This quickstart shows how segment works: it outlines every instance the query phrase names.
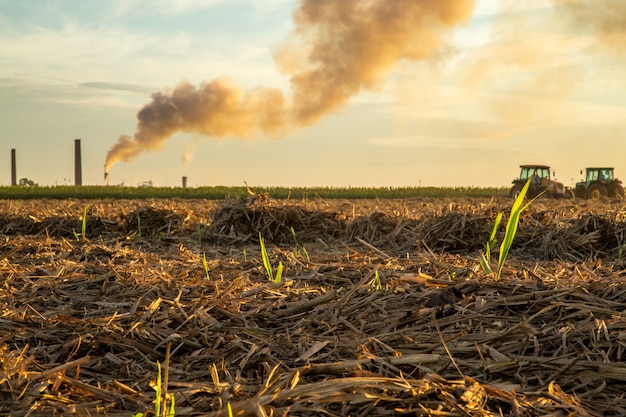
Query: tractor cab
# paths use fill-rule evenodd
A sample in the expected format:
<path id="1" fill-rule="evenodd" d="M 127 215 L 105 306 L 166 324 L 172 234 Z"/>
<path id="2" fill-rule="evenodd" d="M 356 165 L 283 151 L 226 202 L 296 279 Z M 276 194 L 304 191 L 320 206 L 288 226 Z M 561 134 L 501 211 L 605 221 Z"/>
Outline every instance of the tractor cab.
<path id="1" fill-rule="evenodd" d="M 575 190 L 576 196 L 580 198 L 595 199 L 599 199 L 604 197 L 624 199 L 624 191 L 622 181 L 614 177 L 614 167 L 589 167 L 585 169 L 585 180 L 576 183 Z M 581 175 L 584 173 L 581 170 Z"/>
<path id="2" fill-rule="evenodd" d="M 519 194 L 526 182 L 530 179 L 530 185 L 527 193 L 528 197 L 533 198 L 541 195 L 545 197 L 562 198 L 573 198 L 574 194 L 571 190 L 558 181 L 552 179 L 550 166 L 545 165 L 520 165 L 520 177 L 514 180 L 510 193 L 511 198 L 516 198 Z"/>
<path id="3" fill-rule="evenodd" d="M 586 182 L 589 183 L 593 181 L 601 180 L 608 181 L 613 180 L 614 176 L 613 172 L 613 168 L 588 168 L 586 171 Z"/>

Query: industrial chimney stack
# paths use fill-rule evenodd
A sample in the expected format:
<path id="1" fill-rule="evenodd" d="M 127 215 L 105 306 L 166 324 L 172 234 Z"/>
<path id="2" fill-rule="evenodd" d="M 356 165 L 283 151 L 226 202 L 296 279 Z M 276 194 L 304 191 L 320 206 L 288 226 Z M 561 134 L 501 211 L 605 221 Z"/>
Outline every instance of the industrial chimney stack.
<path id="1" fill-rule="evenodd" d="M 187 176 L 183 176 L 182 179 L 182 188 L 187 188 Z"/>
<path id="2" fill-rule="evenodd" d="M 15 149 L 11 149 L 11 183 L 12 187 L 17 185 L 16 164 L 16 151 Z"/>
<path id="3" fill-rule="evenodd" d="M 81 149 L 81 139 L 75 139 L 75 186 L 82 186 L 82 170 Z"/>

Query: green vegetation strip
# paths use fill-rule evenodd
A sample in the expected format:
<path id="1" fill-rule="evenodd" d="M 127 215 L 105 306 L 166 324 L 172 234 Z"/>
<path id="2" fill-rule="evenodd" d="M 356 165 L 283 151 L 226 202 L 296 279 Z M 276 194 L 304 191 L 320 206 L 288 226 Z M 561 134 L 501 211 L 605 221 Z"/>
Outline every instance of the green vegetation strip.
<path id="1" fill-rule="evenodd" d="M 219 200 L 230 197 L 244 197 L 250 194 L 247 187 L 229 187 L 223 186 L 188 188 L 174 187 L 132 187 L 110 186 L 0 186 L 0 199 L 13 199 L 17 200 L 32 199 L 66 199 L 70 198 L 81 199 L 168 199 L 172 198 L 189 199 L 206 199 Z M 297 188 L 281 187 L 251 187 L 256 194 L 267 194 L 274 199 L 292 199 L 313 198 L 336 199 L 385 199 L 423 197 L 445 198 L 464 197 L 483 197 L 508 196 L 509 188 L 499 187 L 381 187 L 377 188 L 355 187 L 336 188 L 330 187 Z"/>

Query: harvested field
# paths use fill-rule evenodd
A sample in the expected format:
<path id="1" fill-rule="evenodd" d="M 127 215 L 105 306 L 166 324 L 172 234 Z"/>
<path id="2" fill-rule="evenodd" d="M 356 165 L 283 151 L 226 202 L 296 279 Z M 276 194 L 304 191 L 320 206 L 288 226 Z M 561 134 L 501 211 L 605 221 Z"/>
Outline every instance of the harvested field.
<path id="1" fill-rule="evenodd" d="M 228 404 L 237 416 L 502 416 L 569 415 L 594 416 L 626 415 L 626 272 L 624 256 L 626 207 L 620 202 L 557 201 L 537 200 L 523 213 L 518 233 L 499 281 L 484 272 L 478 261 L 498 212 L 510 210 L 510 199 L 359 201 L 274 201 L 258 195 L 245 199 L 217 201 L 50 201 L 0 201 L 0 416 L 91 415 L 131 416 L 138 412 L 153 416 L 157 375 L 160 367 L 164 398 L 175 399 L 176 416 L 228 416 Z M 258 234 L 263 235 L 272 267 L 284 266 L 282 282 L 270 282 L 263 263 Z"/>

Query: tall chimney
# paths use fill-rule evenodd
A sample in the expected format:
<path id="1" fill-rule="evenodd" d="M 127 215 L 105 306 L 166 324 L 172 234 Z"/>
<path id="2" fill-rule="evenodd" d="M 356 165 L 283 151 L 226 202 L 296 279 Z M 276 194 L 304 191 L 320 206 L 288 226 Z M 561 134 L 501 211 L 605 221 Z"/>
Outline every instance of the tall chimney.
<path id="1" fill-rule="evenodd" d="M 82 170 L 81 149 L 81 139 L 75 139 L 75 186 L 82 186 Z"/>
<path id="2" fill-rule="evenodd" d="M 11 183 L 12 187 L 17 185 L 16 164 L 16 151 L 15 149 L 11 149 Z"/>
<path id="3" fill-rule="evenodd" d="M 182 186 L 183 188 L 187 188 L 187 176 L 183 176 L 182 179 Z"/>

